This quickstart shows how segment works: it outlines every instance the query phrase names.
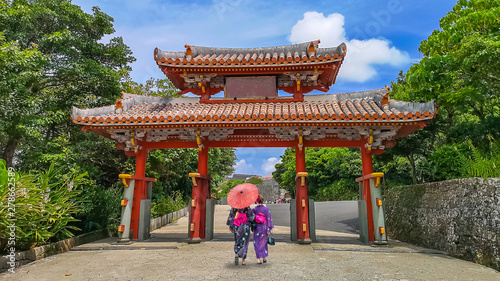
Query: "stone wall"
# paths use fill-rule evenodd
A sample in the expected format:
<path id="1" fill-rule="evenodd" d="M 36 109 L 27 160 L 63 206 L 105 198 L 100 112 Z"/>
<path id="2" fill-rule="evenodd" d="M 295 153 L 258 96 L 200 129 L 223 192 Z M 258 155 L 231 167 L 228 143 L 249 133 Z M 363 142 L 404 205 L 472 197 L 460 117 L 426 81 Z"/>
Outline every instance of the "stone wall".
<path id="1" fill-rule="evenodd" d="M 467 178 L 426 184 L 422 185 L 398 187 L 387 191 L 385 195 L 386 225 L 390 239 L 395 239 L 413 244 L 448 252 L 454 256 L 479 263 L 500 270 L 500 178 Z"/>
<path id="2" fill-rule="evenodd" d="M 259 184 L 255 185 L 257 186 L 259 190 L 259 194 L 263 195 L 265 201 L 274 201 L 279 199 L 280 197 L 279 188 L 279 184 L 272 178 L 266 178 L 268 179 L 263 179 L 263 184 Z"/>

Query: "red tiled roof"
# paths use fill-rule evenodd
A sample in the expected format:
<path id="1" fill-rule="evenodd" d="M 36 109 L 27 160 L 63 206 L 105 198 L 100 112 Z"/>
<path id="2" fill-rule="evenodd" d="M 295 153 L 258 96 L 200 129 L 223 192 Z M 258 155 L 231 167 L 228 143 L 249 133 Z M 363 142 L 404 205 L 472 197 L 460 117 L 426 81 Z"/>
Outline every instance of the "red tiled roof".
<path id="1" fill-rule="evenodd" d="M 392 100 L 388 98 L 388 92 L 386 88 L 376 90 L 353 93 L 316 95 L 306 96 L 302 102 L 281 102 L 261 101 L 242 103 L 200 103 L 198 98 L 163 98 L 128 94 L 124 93 L 123 98 L 115 105 L 100 108 L 86 109 L 73 108 L 72 113 L 73 122 L 78 124 L 96 126 L 164 124 L 186 124 L 190 123 L 205 124 L 257 122 L 268 123 L 303 122 L 349 122 L 423 120 L 430 120 L 436 112 L 434 102 L 422 103 L 410 103 Z"/>
<path id="2" fill-rule="evenodd" d="M 219 48 L 203 47 L 186 45 L 186 50 L 183 52 L 167 52 L 156 48 L 154 52 L 154 58 L 158 65 L 179 66 L 233 66 L 237 67 L 244 66 L 266 66 L 288 64 L 309 64 L 341 60 L 345 57 L 346 45 L 343 43 L 336 47 L 330 48 L 318 48 L 319 40 L 309 42 L 291 45 L 261 48 Z"/>

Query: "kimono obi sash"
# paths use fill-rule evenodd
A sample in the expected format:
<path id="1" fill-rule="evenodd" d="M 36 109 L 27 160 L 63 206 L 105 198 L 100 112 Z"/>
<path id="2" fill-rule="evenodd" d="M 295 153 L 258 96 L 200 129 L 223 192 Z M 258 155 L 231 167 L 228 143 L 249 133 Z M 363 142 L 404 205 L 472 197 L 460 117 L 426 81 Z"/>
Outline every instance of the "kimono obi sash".
<path id="1" fill-rule="evenodd" d="M 260 213 L 256 215 L 255 218 L 256 222 L 259 223 L 266 223 L 267 219 L 266 221 L 266 216 L 262 213 Z"/>
<path id="2" fill-rule="evenodd" d="M 247 223 L 248 219 L 247 221 L 247 215 L 243 213 L 240 214 L 236 217 L 234 221 L 234 225 L 239 226 L 242 224 L 243 224 Z"/>

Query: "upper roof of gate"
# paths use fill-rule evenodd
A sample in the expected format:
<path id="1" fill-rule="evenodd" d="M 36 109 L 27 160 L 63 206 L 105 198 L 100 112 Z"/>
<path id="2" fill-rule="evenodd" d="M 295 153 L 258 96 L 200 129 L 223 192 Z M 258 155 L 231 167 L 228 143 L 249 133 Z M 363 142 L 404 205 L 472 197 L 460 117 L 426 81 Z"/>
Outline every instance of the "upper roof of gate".
<path id="1" fill-rule="evenodd" d="M 258 76 L 265 75 L 276 76 L 277 88 L 293 95 L 300 91 L 301 95 L 315 90 L 328 91 L 329 87 L 334 84 L 340 67 L 346 55 L 346 44 L 342 43 L 336 47 L 326 48 L 319 48 L 320 40 L 297 44 L 271 47 L 253 48 L 220 48 L 185 45 L 185 51 L 173 52 L 163 51 L 157 48 L 154 51 L 154 58 L 157 64 L 165 74 L 182 93 L 189 92 L 200 95 L 207 93 L 213 95 L 224 90 L 226 78 L 236 76 Z"/>

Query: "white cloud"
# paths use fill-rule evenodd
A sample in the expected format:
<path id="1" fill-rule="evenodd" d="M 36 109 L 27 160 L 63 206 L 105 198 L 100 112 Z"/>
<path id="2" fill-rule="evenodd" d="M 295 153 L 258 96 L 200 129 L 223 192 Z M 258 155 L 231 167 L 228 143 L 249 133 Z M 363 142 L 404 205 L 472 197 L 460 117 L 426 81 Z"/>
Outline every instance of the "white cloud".
<path id="1" fill-rule="evenodd" d="M 264 1 L 236 0 L 188 1 L 141 0 L 109 0 L 105 1 L 93 0 L 72 0 L 75 4 L 84 6 L 85 11 L 90 12 L 90 6 L 99 6 L 107 13 L 115 19 L 115 28 L 117 32 L 110 37 L 122 36 L 125 42 L 131 49 L 137 60 L 132 66 L 133 70 L 131 74 L 134 81 L 142 83 L 151 77 L 164 78 L 165 76 L 157 66 L 153 58 L 153 52 L 156 46 L 165 51 L 185 51 L 184 44 L 200 46 L 227 47 L 261 47 L 281 45 L 282 38 L 288 34 L 291 26 L 296 22 L 286 11 L 282 6 L 277 12 L 274 3 Z"/>
<path id="2" fill-rule="evenodd" d="M 244 174 L 255 175 L 259 174 L 255 168 L 251 163 L 247 163 L 245 159 L 241 159 L 241 160 L 236 162 L 236 164 L 234 174 Z"/>
<path id="3" fill-rule="evenodd" d="M 275 166 L 277 163 L 281 163 L 281 160 L 279 160 L 275 157 L 272 157 L 268 159 L 263 161 L 263 163 L 261 167 L 261 170 L 267 175 L 275 171 Z"/>
<path id="4" fill-rule="evenodd" d="M 344 16 L 337 13 L 331 14 L 325 17 L 322 13 L 314 12 L 305 12 L 302 20 L 300 20 L 293 26 L 289 40 L 293 43 L 297 43 L 320 39 L 320 47 L 332 47 L 337 46 L 342 42 L 347 43 L 347 54 L 339 73 L 339 79 L 347 81 L 364 82 L 372 78 L 377 74 L 374 65 L 382 65 L 401 66 L 410 62 L 410 58 L 407 52 L 399 50 L 393 46 L 390 46 L 391 42 L 384 38 L 363 40 L 353 39 L 349 40 L 345 35 L 344 22 Z"/>

